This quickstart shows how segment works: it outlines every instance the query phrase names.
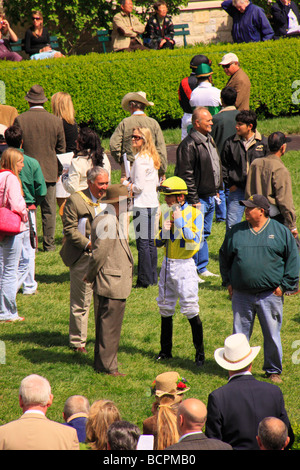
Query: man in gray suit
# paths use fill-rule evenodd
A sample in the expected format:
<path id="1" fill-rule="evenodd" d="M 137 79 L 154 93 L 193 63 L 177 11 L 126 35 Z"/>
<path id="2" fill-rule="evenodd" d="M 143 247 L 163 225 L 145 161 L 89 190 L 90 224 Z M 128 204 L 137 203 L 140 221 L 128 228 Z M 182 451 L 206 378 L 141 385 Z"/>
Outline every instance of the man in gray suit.
<path id="1" fill-rule="evenodd" d="M 96 328 L 96 336 L 94 358 L 94 367 L 97 372 L 103 372 L 113 376 L 124 376 L 118 370 L 117 355 L 119 344 L 122 324 L 127 298 L 130 294 L 132 286 L 133 266 L 134 262 L 127 238 L 128 230 L 126 226 L 128 220 L 127 205 L 129 194 L 127 188 L 121 184 L 113 184 L 107 188 L 106 197 L 101 201 L 107 204 L 107 208 L 93 220 L 91 232 L 92 254 L 85 280 L 94 284 L 94 301 Z"/>
<path id="2" fill-rule="evenodd" d="M 199 400 L 194 398 L 190 398 L 185 400 L 179 404 L 177 415 L 177 426 L 180 437 L 178 443 L 171 445 L 165 451 L 172 450 L 232 450 L 232 446 L 228 444 L 216 439 L 207 438 L 203 432 L 203 428 L 205 424 L 207 416 L 207 409 L 204 403 Z"/>
<path id="3" fill-rule="evenodd" d="M 41 205 L 43 232 L 43 245 L 44 251 L 55 251 L 55 245 L 54 241 L 56 221 L 56 184 L 59 174 L 59 166 L 57 154 L 65 153 L 66 147 L 64 130 L 62 120 L 44 109 L 44 103 L 48 100 L 45 96 L 43 88 L 39 85 L 33 85 L 24 98 L 29 103 L 30 109 L 20 115 L 15 119 L 15 123 L 21 127 L 23 134 L 23 149 L 25 154 L 29 156 L 37 159 L 40 164 L 47 187 L 47 194 Z"/>
<path id="4" fill-rule="evenodd" d="M 69 333 L 69 343 L 71 348 L 80 353 L 86 353 L 86 345 L 88 325 L 88 319 L 93 290 L 91 284 L 83 281 L 83 278 L 88 268 L 89 262 L 91 255 L 91 243 L 90 239 L 91 225 L 94 217 L 104 209 L 105 205 L 101 204 L 101 199 L 104 195 L 108 186 L 109 178 L 108 172 L 103 168 L 99 167 L 95 167 L 87 171 L 87 178 L 88 188 L 82 191 L 78 191 L 67 198 L 62 217 L 65 241 L 64 242 L 60 254 L 64 264 L 70 268 L 70 310 Z"/>

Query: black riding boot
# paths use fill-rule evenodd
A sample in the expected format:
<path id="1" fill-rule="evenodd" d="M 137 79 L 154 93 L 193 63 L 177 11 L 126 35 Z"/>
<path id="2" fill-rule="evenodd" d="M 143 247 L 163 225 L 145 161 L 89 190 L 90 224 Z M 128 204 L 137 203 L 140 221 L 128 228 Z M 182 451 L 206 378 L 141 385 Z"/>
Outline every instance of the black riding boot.
<path id="1" fill-rule="evenodd" d="M 172 316 L 170 317 L 161 317 L 161 336 L 160 340 L 161 346 L 161 350 L 157 357 L 157 360 L 161 360 L 169 358 L 172 358 L 172 338 L 173 324 L 173 320 Z"/>
<path id="2" fill-rule="evenodd" d="M 196 348 L 195 362 L 197 366 L 201 366 L 204 364 L 205 356 L 204 352 L 203 335 L 203 330 L 202 323 L 200 319 L 199 315 L 198 315 L 188 320 L 191 326 L 194 347 Z"/>

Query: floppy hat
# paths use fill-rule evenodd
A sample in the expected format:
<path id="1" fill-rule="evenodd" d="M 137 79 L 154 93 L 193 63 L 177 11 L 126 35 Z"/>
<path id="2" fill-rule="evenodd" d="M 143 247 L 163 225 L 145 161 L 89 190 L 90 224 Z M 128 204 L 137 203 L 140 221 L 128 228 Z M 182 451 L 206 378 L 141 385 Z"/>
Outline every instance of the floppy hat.
<path id="1" fill-rule="evenodd" d="M 48 101 L 48 98 L 46 98 L 43 87 L 39 85 L 33 85 L 26 95 L 24 99 L 31 103 L 37 103 L 35 104 L 42 103 Z"/>
<path id="2" fill-rule="evenodd" d="M 114 203 L 118 202 L 123 199 L 127 198 L 127 199 L 131 197 L 128 192 L 127 187 L 126 187 L 122 184 L 113 184 L 109 186 L 108 186 L 105 197 L 101 199 L 101 203 L 105 203 L 109 204 L 110 203 Z"/>
<path id="3" fill-rule="evenodd" d="M 254 194 L 247 199 L 249 200 L 243 200 L 239 201 L 239 204 L 244 206 L 247 207 L 253 208 L 256 207 L 261 208 L 265 210 L 269 211 L 270 207 L 270 205 L 266 197 L 262 195 L 256 194 Z"/>
<path id="4" fill-rule="evenodd" d="M 195 73 L 196 77 L 198 78 L 204 77 L 208 77 L 213 74 L 213 72 L 211 68 L 208 64 L 204 63 L 201 63 L 201 64 L 197 66 Z"/>
<path id="5" fill-rule="evenodd" d="M 250 364 L 255 358 L 259 352 L 261 348 L 260 346 L 250 347 L 249 343 L 245 335 L 241 333 L 237 333 L 230 336 L 225 339 L 223 348 L 219 348 L 214 352 L 214 356 L 217 363 L 223 368 L 227 370 L 235 371 L 240 370 L 244 368 Z"/>
<path id="6" fill-rule="evenodd" d="M 145 92 L 140 91 L 138 92 L 132 92 L 125 95 L 122 100 L 121 104 L 122 108 L 126 111 L 130 111 L 129 105 L 130 101 L 137 101 L 142 103 L 146 105 L 147 106 L 154 106 L 154 103 L 147 100 Z"/>
<path id="7" fill-rule="evenodd" d="M 191 389 L 186 385 L 187 381 L 183 378 L 176 372 L 170 371 L 172 372 L 166 372 L 158 375 L 152 385 L 152 389 L 154 393 L 157 397 L 161 397 L 165 395 L 181 395 Z"/>
<path id="8" fill-rule="evenodd" d="M 235 62 L 239 62 L 237 55 L 233 53 L 226 53 L 222 58 L 221 62 L 219 62 L 219 65 L 228 65 L 230 63 Z"/>

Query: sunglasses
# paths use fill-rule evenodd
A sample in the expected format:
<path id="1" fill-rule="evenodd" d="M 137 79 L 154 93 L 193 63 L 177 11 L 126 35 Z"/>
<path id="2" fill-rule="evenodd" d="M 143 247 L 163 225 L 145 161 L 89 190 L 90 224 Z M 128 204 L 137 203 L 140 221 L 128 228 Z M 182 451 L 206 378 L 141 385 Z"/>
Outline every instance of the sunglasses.
<path id="1" fill-rule="evenodd" d="M 142 136 L 132 135 L 131 139 L 132 138 L 134 140 L 139 140 L 144 138 Z"/>
<path id="2" fill-rule="evenodd" d="M 37 21 L 41 19 L 40 17 L 32 17 L 32 21 L 38 20 Z"/>
<path id="3" fill-rule="evenodd" d="M 230 64 L 223 65 L 221 66 L 225 69 L 228 69 L 232 64 L 231 62 Z"/>

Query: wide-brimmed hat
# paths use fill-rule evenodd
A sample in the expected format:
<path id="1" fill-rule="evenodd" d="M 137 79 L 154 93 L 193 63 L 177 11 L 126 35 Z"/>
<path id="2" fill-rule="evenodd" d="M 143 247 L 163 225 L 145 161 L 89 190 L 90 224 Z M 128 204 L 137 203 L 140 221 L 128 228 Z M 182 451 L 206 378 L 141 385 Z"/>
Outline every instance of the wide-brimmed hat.
<path id="1" fill-rule="evenodd" d="M 269 211 L 270 209 L 270 205 L 267 198 L 265 196 L 257 194 L 255 194 L 250 196 L 247 200 L 241 200 L 240 199 L 239 204 L 245 206 L 245 207 L 256 208 L 254 207 L 265 209 L 263 210 Z"/>
<path id="2" fill-rule="evenodd" d="M 161 374 L 157 376 L 153 384 L 152 383 L 153 392 L 157 397 L 161 397 L 165 395 L 180 395 L 187 392 L 191 388 L 187 386 L 187 381 L 183 378 L 176 372 L 170 371 L 172 372 L 166 372 Z"/>
<path id="3" fill-rule="evenodd" d="M 41 103 L 45 103 L 49 99 L 45 96 L 43 87 L 39 85 L 33 85 L 26 95 L 24 99 L 31 103 L 37 103 L 35 104 Z"/>
<path id="4" fill-rule="evenodd" d="M 108 185 L 104 198 L 101 199 L 101 203 L 105 203 L 109 204 L 110 203 L 114 203 L 118 202 L 123 199 L 127 199 L 131 197 L 128 191 L 127 187 L 122 184 L 113 184 L 109 186 Z"/>
<path id="5" fill-rule="evenodd" d="M 222 58 L 221 62 L 219 62 L 219 65 L 227 65 L 234 62 L 239 62 L 239 60 L 236 54 L 232 53 L 226 53 Z"/>
<path id="6" fill-rule="evenodd" d="M 226 338 L 224 343 L 224 347 L 215 350 L 214 356 L 217 363 L 223 368 L 227 370 L 235 371 L 240 370 L 248 366 L 255 358 L 258 354 L 261 348 L 260 346 L 250 347 L 249 343 L 245 335 L 241 333 L 236 333 Z"/>
<path id="7" fill-rule="evenodd" d="M 147 100 L 146 95 L 146 93 L 142 91 L 138 91 L 140 92 L 132 92 L 125 95 L 122 100 L 121 105 L 124 110 L 130 112 L 130 110 L 129 105 L 130 101 L 137 101 L 142 103 L 146 105 L 147 106 L 154 106 L 154 103 Z"/>

